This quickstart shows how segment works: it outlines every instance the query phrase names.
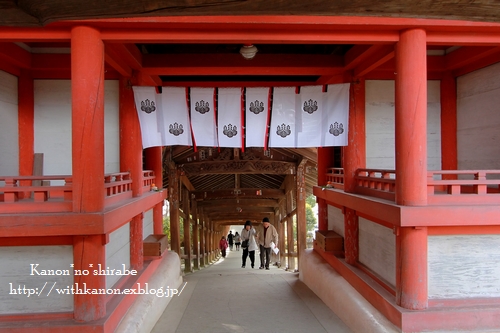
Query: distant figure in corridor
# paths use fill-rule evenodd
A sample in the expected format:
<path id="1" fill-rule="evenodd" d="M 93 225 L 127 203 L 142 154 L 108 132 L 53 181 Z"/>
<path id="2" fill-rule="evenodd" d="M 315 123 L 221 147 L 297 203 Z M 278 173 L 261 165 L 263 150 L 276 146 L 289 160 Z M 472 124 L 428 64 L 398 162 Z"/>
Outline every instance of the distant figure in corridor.
<path id="1" fill-rule="evenodd" d="M 278 233 L 275 227 L 271 225 L 269 220 L 266 216 L 263 220 L 262 225 L 257 235 L 257 237 L 260 247 L 260 265 L 259 269 L 264 269 L 269 270 L 270 256 L 272 247 L 271 243 L 274 243 L 275 247 L 278 243 Z"/>
<path id="2" fill-rule="evenodd" d="M 226 257 L 226 250 L 228 247 L 228 243 L 225 237 L 226 236 L 222 236 L 222 237 L 219 243 L 219 247 L 221 251 L 223 259 L 224 258 Z"/>
<path id="3" fill-rule="evenodd" d="M 247 257 L 249 257 L 251 262 L 251 267 L 254 268 L 255 255 L 255 251 L 258 247 L 255 238 L 256 232 L 252 225 L 251 221 L 246 221 L 243 229 L 241 233 L 241 238 L 242 242 L 241 246 L 243 250 L 242 259 L 242 268 L 245 268 L 246 262 Z"/>
<path id="4" fill-rule="evenodd" d="M 239 251 L 241 243 L 241 238 L 239 234 L 237 233 L 239 232 L 235 232 L 234 239 L 234 243 L 236 247 L 236 251 Z"/>
<path id="5" fill-rule="evenodd" d="M 232 231 L 229 231 L 229 233 L 227 237 L 228 242 L 229 244 L 229 248 L 231 252 L 233 249 L 233 244 L 234 244 L 233 240 L 233 236 Z"/>

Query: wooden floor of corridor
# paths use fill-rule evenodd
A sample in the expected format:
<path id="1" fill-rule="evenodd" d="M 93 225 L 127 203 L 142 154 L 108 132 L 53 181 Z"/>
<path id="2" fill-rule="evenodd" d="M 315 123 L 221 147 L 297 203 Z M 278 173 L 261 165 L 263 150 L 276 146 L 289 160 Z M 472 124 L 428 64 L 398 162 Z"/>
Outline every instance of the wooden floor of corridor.
<path id="1" fill-rule="evenodd" d="M 183 284 L 179 290 L 184 286 L 180 295 L 173 297 L 165 311 L 152 331 L 154 333 L 185 333 L 204 332 L 223 333 L 228 332 L 243 333 L 247 332 L 256 333 L 300 332 L 315 333 L 331 332 L 340 333 L 352 332 L 311 290 L 298 279 L 298 273 L 288 272 L 276 266 L 271 266 L 270 270 L 259 270 L 260 261 L 256 250 L 255 269 L 250 268 L 249 258 L 245 269 L 241 267 L 241 251 L 228 251 L 227 257 L 202 270 L 186 275 Z"/>

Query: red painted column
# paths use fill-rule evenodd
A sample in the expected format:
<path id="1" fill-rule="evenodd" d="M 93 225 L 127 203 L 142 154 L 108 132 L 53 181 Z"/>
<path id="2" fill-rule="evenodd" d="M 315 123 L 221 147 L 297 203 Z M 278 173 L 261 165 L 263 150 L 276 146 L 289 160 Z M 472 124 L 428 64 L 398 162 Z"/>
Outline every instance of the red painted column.
<path id="1" fill-rule="evenodd" d="M 427 204 L 426 184 L 427 176 L 427 131 L 426 127 L 427 115 L 427 80 L 426 49 L 426 32 L 418 28 L 401 32 L 400 39 L 396 49 L 396 124 L 395 128 L 396 140 L 396 203 L 400 205 L 415 206 L 422 206 Z M 427 276 L 427 228 L 402 227 L 398 228 L 396 252 L 396 296 L 397 304 L 407 309 L 418 310 L 426 309 L 428 305 Z"/>
<path id="2" fill-rule="evenodd" d="M 139 121 L 135 106 L 134 96 L 132 88 L 133 83 L 130 78 L 121 78 L 119 82 L 119 115 L 120 137 L 120 170 L 123 172 L 130 172 L 132 180 L 132 192 L 134 197 L 142 195 L 142 182 L 143 178 L 142 159 L 142 141 Z"/>
<path id="3" fill-rule="evenodd" d="M 397 304 L 404 308 L 412 310 L 422 310 L 428 308 L 427 271 L 427 227 L 403 227 L 397 228 L 399 234 L 396 235 L 396 246 L 397 250 L 396 255 L 396 300 Z"/>
<path id="4" fill-rule="evenodd" d="M 33 175 L 34 151 L 34 82 L 30 71 L 22 69 L 18 81 L 18 114 L 19 158 L 19 176 L 26 176 Z M 31 185 L 31 181 L 21 181 L 21 184 L 26 186 Z M 26 197 L 31 196 L 28 191 L 21 196 Z"/>
<path id="5" fill-rule="evenodd" d="M 328 167 L 333 167 L 334 163 L 334 147 L 319 147 L 317 150 L 317 158 L 318 180 L 318 185 L 323 186 L 327 184 L 327 179 L 326 175 Z M 326 200 L 322 199 L 317 199 L 318 207 L 318 230 L 328 230 L 328 206 Z"/>
<path id="6" fill-rule="evenodd" d="M 72 123 L 72 158 L 73 180 L 73 212 L 98 212 L 103 210 L 104 206 L 104 48 L 99 31 L 93 28 L 83 26 L 73 27 L 71 34 Z"/>
<path id="7" fill-rule="evenodd" d="M 458 170 L 457 145 L 457 103 L 456 80 L 452 73 L 446 72 L 441 80 L 440 90 L 441 94 L 441 162 L 443 170 Z M 456 175 L 443 175 L 443 179 L 456 179 Z"/>
<path id="8" fill-rule="evenodd" d="M 101 212 L 104 207 L 104 47 L 98 30 L 84 26 L 73 27 L 71 33 L 72 109 L 72 158 L 73 180 L 73 212 Z M 105 267 L 105 249 L 103 235 L 91 235 L 87 236 L 74 236 L 73 252 L 75 269 L 92 270 L 99 264 Z M 79 294 L 74 296 L 74 318 L 79 321 L 92 321 L 103 317 L 106 313 L 106 295 L 93 295 Z M 106 288 L 106 280 L 104 275 L 89 274 L 74 276 L 75 288 Z"/>
<path id="9" fill-rule="evenodd" d="M 427 80 L 426 49 L 426 34 L 424 30 L 418 29 L 403 31 L 397 46 L 396 69 L 397 73 L 396 78 L 395 114 L 396 154 L 396 201 L 398 205 L 419 206 L 427 204 L 427 130 Z"/>
<path id="10" fill-rule="evenodd" d="M 143 232 L 143 214 L 139 214 L 133 218 L 130 222 L 130 263 L 131 269 L 134 269 L 138 271 L 143 269 L 143 241 L 144 237 Z"/>
<path id="11" fill-rule="evenodd" d="M 365 118 L 365 80 L 361 78 L 356 82 L 351 84 L 350 93 L 349 116 L 348 145 L 344 149 L 344 191 L 350 193 L 354 193 L 356 184 L 354 179 L 356 170 L 359 168 L 366 168 L 366 141 Z"/>
<path id="12" fill-rule="evenodd" d="M 162 156 L 162 147 L 153 147 L 145 149 L 145 165 L 146 169 L 154 171 L 155 175 L 155 184 L 159 189 L 163 189 L 163 179 Z M 153 228 L 155 234 L 163 234 L 163 201 L 154 206 L 153 211 Z"/>
<path id="13" fill-rule="evenodd" d="M 365 79 L 359 78 L 357 82 L 352 83 L 350 89 L 349 121 L 348 142 L 348 146 L 344 147 L 344 191 L 348 193 L 354 193 L 356 184 L 354 179 L 357 168 L 366 168 L 365 111 Z M 348 208 L 344 208 L 344 245 L 345 259 L 346 263 L 353 265 L 358 262 L 359 256 L 359 219 L 355 210 Z"/>
<path id="14" fill-rule="evenodd" d="M 353 265 L 357 263 L 359 259 L 359 219 L 357 215 L 355 210 L 346 207 L 344 210 L 344 244 L 345 262 L 351 265 Z"/>
<path id="15" fill-rule="evenodd" d="M 94 275 L 93 271 L 99 269 L 99 263 L 105 270 L 105 248 L 103 235 L 91 235 L 87 236 L 74 236 L 73 255 L 74 270 L 83 273 L 79 275 L 75 274 L 74 279 L 75 294 L 74 299 L 74 318 L 78 321 L 91 321 L 99 319 L 105 316 L 106 312 L 106 295 L 89 294 L 85 294 L 85 290 L 102 289 L 106 287 L 106 275 Z"/>

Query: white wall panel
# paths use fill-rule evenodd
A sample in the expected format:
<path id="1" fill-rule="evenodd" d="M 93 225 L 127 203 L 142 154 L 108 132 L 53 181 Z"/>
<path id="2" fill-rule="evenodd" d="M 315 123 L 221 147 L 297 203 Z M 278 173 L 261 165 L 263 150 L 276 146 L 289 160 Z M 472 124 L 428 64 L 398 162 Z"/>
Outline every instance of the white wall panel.
<path id="1" fill-rule="evenodd" d="M 500 154 L 500 112 L 497 111 L 500 104 L 500 64 L 496 64 L 460 77 L 457 80 L 457 134 L 458 156 L 458 169 L 500 169 L 500 160 L 498 157 Z"/>
<path id="2" fill-rule="evenodd" d="M 18 120 L 18 78 L 0 70 L 0 175 L 19 175 L 19 167 Z"/>
<path id="3" fill-rule="evenodd" d="M 126 269 L 130 269 L 130 224 L 126 223 L 125 225 L 109 234 L 109 242 L 105 245 L 106 259 L 106 268 L 123 270 L 122 264 L 125 264 Z M 106 275 L 106 288 L 110 288 L 123 276 L 112 275 Z"/>
<path id="4" fill-rule="evenodd" d="M 69 287 L 73 286 L 73 268 L 69 265 L 73 264 L 73 251 L 72 246 L 21 246 L 17 247 L 0 247 L 0 315 L 7 314 L 37 313 L 48 312 L 73 312 L 73 295 L 59 294 L 56 289 Z M 70 275 L 37 275 L 37 273 L 52 273 L 48 270 L 60 271 L 67 270 Z M 12 290 L 19 288 L 24 291 L 22 295 L 14 294 Z M 29 296 L 27 289 L 32 289 L 39 294 Z M 32 271 L 31 264 L 40 266 L 33 266 L 36 271 Z"/>
<path id="5" fill-rule="evenodd" d="M 342 210 L 334 206 L 328 205 L 328 230 L 332 230 L 343 237 L 345 237 L 344 219 L 344 215 L 342 212 Z"/>
<path id="6" fill-rule="evenodd" d="M 395 287 L 396 267 L 396 237 L 393 233 L 393 230 L 380 225 L 360 217 L 359 220 L 359 261 L 380 276 L 391 286 Z"/>
<path id="7" fill-rule="evenodd" d="M 143 221 L 143 239 L 144 239 L 149 236 L 149 235 L 154 233 L 153 214 L 153 209 L 149 209 L 151 210 L 145 212 L 144 214 Z"/>
<path id="8" fill-rule="evenodd" d="M 71 82 L 67 80 L 35 80 L 34 86 L 35 94 L 35 153 L 44 153 L 44 174 L 50 175 L 71 174 L 72 170 L 71 99 Z M 105 173 L 119 172 L 119 130 L 118 113 L 119 101 L 117 81 L 105 81 Z"/>
<path id="9" fill-rule="evenodd" d="M 444 299 L 490 297 L 500 297 L 500 253 L 500 235 L 455 235 L 451 236 L 428 236 L 428 298 Z"/>
<path id="10" fill-rule="evenodd" d="M 395 169 L 395 96 L 394 92 L 395 86 L 394 81 L 388 80 L 368 80 L 366 83 L 366 150 L 367 168 L 386 169 Z M 440 85 L 439 81 L 428 81 L 427 143 L 428 167 L 429 170 L 441 170 L 441 155 L 440 140 L 441 136 L 440 127 Z"/>
<path id="11" fill-rule="evenodd" d="M 114 173 L 120 171 L 119 126 L 119 81 L 115 80 L 112 81 L 108 80 L 105 83 L 105 173 Z"/>

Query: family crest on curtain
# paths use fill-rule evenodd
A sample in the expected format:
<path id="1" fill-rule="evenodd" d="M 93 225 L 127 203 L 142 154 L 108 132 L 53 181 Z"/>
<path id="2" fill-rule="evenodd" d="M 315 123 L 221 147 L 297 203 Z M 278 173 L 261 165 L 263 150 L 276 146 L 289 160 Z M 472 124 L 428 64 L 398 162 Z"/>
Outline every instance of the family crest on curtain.
<path id="1" fill-rule="evenodd" d="M 348 141 L 349 83 L 322 86 L 243 88 L 190 88 L 164 87 L 161 94 L 156 93 L 155 87 L 133 87 L 136 107 L 139 117 L 144 148 L 155 146 L 177 145 L 240 148 L 251 147 L 281 147 L 295 148 L 337 146 L 346 146 Z"/>

